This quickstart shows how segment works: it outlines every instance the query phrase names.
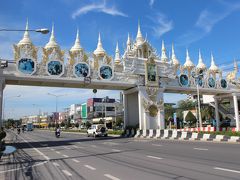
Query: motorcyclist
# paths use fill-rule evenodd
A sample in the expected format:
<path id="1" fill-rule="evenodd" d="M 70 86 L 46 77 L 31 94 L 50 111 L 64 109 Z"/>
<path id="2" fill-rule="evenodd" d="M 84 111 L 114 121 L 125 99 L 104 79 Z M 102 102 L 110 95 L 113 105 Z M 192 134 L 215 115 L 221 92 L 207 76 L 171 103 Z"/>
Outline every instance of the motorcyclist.
<path id="1" fill-rule="evenodd" d="M 18 134 L 20 134 L 20 130 L 21 131 L 19 126 L 18 128 L 17 126 L 17 130 Z"/>
<path id="2" fill-rule="evenodd" d="M 25 126 L 22 126 L 22 130 L 23 134 L 25 130 L 24 127 Z"/>
<path id="3" fill-rule="evenodd" d="M 57 138 L 58 134 L 60 137 L 60 129 L 58 125 L 55 130 L 55 135 Z"/>

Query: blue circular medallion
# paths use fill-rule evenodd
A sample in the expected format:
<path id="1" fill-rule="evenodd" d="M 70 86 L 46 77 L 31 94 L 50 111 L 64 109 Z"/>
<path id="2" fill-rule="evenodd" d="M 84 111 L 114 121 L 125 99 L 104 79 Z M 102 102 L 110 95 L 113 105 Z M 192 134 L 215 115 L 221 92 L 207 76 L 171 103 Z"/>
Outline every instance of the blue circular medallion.
<path id="1" fill-rule="evenodd" d="M 181 74 L 179 78 L 180 85 L 183 86 L 188 86 L 189 83 L 188 76 L 184 74 Z"/>
<path id="2" fill-rule="evenodd" d="M 79 63 L 75 65 L 75 72 L 76 76 L 81 77 L 87 77 L 89 73 L 89 68 L 87 64 L 83 63 Z"/>
<path id="3" fill-rule="evenodd" d="M 103 79 L 111 79 L 112 77 L 113 71 L 112 73 L 112 68 L 109 66 L 101 66 L 99 72 L 100 70 L 100 77 Z"/>
<path id="4" fill-rule="evenodd" d="M 18 63 L 18 70 L 24 74 L 32 74 L 34 72 L 35 68 L 35 62 L 31 59 L 25 58 L 23 58 L 19 60 Z"/>
<path id="5" fill-rule="evenodd" d="M 216 84 L 214 78 L 210 77 L 209 79 L 208 77 L 208 86 L 211 88 L 215 88 Z"/>
<path id="6" fill-rule="evenodd" d="M 202 87 L 204 83 L 203 77 L 201 76 L 199 76 L 196 78 L 195 79 L 196 84 L 198 84 L 198 86 Z"/>
<path id="7" fill-rule="evenodd" d="M 220 84 L 221 82 L 221 88 L 225 88 L 223 89 L 227 88 L 227 81 L 225 79 L 221 79 Z"/>
<path id="8" fill-rule="evenodd" d="M 62 66 L 61 62 L 57 61 L 50 61 L 47 66 L 47 70 L 50 75 L 60 75 L 61 74 L 63 70 L 63 66 Z"/>

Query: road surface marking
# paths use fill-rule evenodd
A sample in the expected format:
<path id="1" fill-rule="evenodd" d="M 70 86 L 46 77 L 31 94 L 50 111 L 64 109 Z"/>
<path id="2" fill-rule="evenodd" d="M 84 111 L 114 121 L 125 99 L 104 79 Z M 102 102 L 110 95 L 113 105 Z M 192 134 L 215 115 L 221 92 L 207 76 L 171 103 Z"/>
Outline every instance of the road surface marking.
<path id="1" fill-rule="evenodd" d="M 91 147 L 98 147 L 95 145 L 91 145 Z"/>
<path id="2" fill-rule="evenodd" d="M 56 151 L 57 154 L 62 154 L 58 151 Z"/>
<path id="3" fill-rule="evenodd" d="M 112 149 L 112 151 L 119 152 L 122 150 L 116 149 Z"/>
<path id="4" fill-rule="evenodd" d="M 152 156 L 147 156 L 147 157 L 155 159 L 159 159 L 159 160 L 164 158 Z"/>
<path id="5" fill-rule="evenodd" d="M 62 155 L 67 158 L 68 157 L 70 156 L 67 155 Z"/>
<path id="6" fill-rule="evenodd" d="M 74 145 L 73 146 L 74 148 L 78 148 L 78 146 Z"/>
<path id="7" fill-rule="evenodd" d="M 104 176 L 110 179 L 115 180 L 120 180 L 120 179 L 109 174 L 104 174 Z"/>
<path id="8" fill-rule="evenodd" d="M 62 170 L 63 173 L 68 176 L 72 176 L 72 174 L 66 170 Z"/>
<path id="9" fill-rule="evenodd" d="M 214 167 L 214 169 L 219 170 L 225 171 L 232 172 L 240 174 L 240 171 L 229 169 L 222 168 L 218 167 Z"/>
<path id="10" fill-rule="evenodd" d="M 158 146 L 159 147 L 163 145 L 158 144 L 151 144 L 154 146 Z"/>
<path id="11" fill-rule="evenodd" d="M 81 162 L 77 160 L 75 160 L 77 159 L 73 159 L 71 160 L 77 163 Z"/>
<path id="12" fill-rule="evenodd" d="M 209 149 L 199 148 L 193 148 L 196 150 L 207 151 Z"/>
<path id="13" fill-rule="evenodd" d="M 91 170 L 95 170 L 97 169 L 89 165 L 84 165 L 85 167 L 91 169 Z"/>
<path id="14" fill-rule="evenodd" d="M 68 147 L 64 147 L 64 149 L 70 150 L 72 148 Z"/>
<path id="15" fill-rule="evenodd" d="M 60 165 L 58 163 L 54 162 L 53 161 L 53 165 L 59 167 Z"/>
<path id="16" fill-rule="evenodd" d="M 50 150 L 54 151 L 56 150 L 52 148 Z"/>
<path id="17" fill-rule="evenodd" d="M 31 147 L 37 152 L 41 155 L 48 161 L 51 159 L 39 150 L 36 148 L 26 140 L 20 136 L 15 133 L 18 137 L 19 137 Z M 35 141 L 34 139 L 30 138 L 28 139 Z"/>
<path id="18" fill-rule="evenodd" d="M 39 166 L 44 164 L 48 162 L 49 161 L 43 161 L 45 162 L 37 163 L 37 164 L 24 167 L 17 168 L 13 169 L 6 170 L 4 171 L 0 171 L 0 174 L 3 173 L 14 171 L 25 169 L 32 167 Z"/>

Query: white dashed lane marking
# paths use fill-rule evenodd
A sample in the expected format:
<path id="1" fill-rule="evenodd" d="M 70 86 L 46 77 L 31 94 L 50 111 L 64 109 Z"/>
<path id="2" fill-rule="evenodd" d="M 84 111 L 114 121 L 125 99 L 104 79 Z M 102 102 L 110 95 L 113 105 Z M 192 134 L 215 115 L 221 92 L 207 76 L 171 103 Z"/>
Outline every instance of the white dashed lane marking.
<path id="1" fill-rule="evenodd" d="M 112 151 L 119 152 L 122 150 L 116 149 L 112 149 Z"/>
<path id="2" fill-rule="evenodd" d="M 62 170 L 63 173 L 68 176 L 72 176 L 72 174 L 66 170 Z"/>
<path id="3" fill-rule="evenodd" d="M 109 174 L 104 174 L 104 176 L 112 180 L 120 180 L 120 179 Z"/>
<path id="4" fill-rule="evenodd" d="M 97 169 L 89 165 L 84 165 L 85 167 L 92 170 L 96 170 Z"/>
<path id="5" fill-rule="evenodd" d="M 74 159 L 71 160 L 77 163 L 79 163 L 81 161 Z"/>
<path id="6" fill-rule="evenodd" d="M 229 169 L 217 167 L 214 167 L 215 170 L 219 170 L 224 171 L 236 173 L 240 174 L 240 171 Z"/>
<path id="7" fill-rule="evenodd" d="M 194 148 L 195 150 L 206 151 L 209 149 L 201 148 Z"/>
<path id="8" fill-rule="evenodd" d="M 62 155 L 66 158 L 70 156 L 67 155 Z"/>
<path id="9" fill-rule="evenodd" d="M 55 152 L 58 154 L 60 154 L 60 152 L 58 151 Z"/>
<path id="10" fill-rule="evenodd" d="M 54 162 L 53 161 L 53 165 L 59 167 L 60 165 L 58 163 Z"/>
<path id="11" fill-rule="evenodd" d="M 163 145 L 157 144 L 151 144 L 154 146 L 161 147 Z"/>
<path id="12" fill-rule="evenodd" d="M 146 157 L 154 159 L 159 159 L 160 160 L 164 158 L 154 156 L 150 156 L 150 155 Z"/>

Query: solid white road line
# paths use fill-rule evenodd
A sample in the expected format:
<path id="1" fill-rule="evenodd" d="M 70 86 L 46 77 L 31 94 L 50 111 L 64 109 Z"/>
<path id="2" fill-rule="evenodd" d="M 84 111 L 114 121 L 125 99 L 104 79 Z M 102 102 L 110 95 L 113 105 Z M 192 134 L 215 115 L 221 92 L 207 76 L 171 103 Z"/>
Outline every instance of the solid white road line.
<path id="1" fill-rule="evenodd" d="M 225 171 L 232 172 L 240 174 L 240 171 L 229 169 L 217 167 L 214 167 L 215 170 L 220 170 Z"/>
<path id="2" fill-rule="evenodd" d="M 154 146 L 158 146 L 159 147 L 163 145 L 158 144 L 151 144 Z"/>
<path id="3" fill-rule="evenodd" d="M 149 156 L 151 155 L 147 156 L 148 157 L 154 159 L 159 159 L 159 160 L 164 158 L 153 156 Z"/>
<path id="4" fill-rule="evenodd" d="M 72 176 L 72 174 L 66 170 L 62 170 L 63 173 L 68 176 Z"/>
<path id="5" fill-rule="evenodd" d="M 53 161 L 53 165 L 59 167 L 60 165 L 58 163 L 54 162 Z"/>
<path id="6" fill-rule="evenodd" d="M 48 161 L 51 159 L 39 150 L 36 148 L 26 140 L 22 137 L 18 135 L 15 133 L 13 134 L 15 134 L 19 137 L 25 142 L 32 148 L 42 156 Z M 30 139 L 34 141 L 36 141 L 34 139 L 30 138 L 28 139 Z"/>
<path id="7" fill-rule="evenodd" d="M 71 160 L 77 163 L 81 162 L 77 160 L 75 160 L 77 159 L 73 159 Z"/>
<path id="8" fill-rule="evenodd" d="M 97 169 L 89 165 L 84 165 L 85 167 L 92 170 L 96 170 Z"/>
<path id="9" fill-rule="evenodd" d="M 109 174 L 104 174 L 104 176 L 110 179 L 115 180 L 120 180 L 120 179 Z"/>
<path id="10" fill-rule="evenodd" d="M 62 155 L 67 158 L 68 157 L 70 156 L 67 155 Z"/>
<path id="11" fill-rule="evenodd" d="M 201 148 L 193 148 L 196 150 L 207 151 L 209 149 Z"/>

